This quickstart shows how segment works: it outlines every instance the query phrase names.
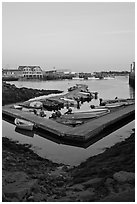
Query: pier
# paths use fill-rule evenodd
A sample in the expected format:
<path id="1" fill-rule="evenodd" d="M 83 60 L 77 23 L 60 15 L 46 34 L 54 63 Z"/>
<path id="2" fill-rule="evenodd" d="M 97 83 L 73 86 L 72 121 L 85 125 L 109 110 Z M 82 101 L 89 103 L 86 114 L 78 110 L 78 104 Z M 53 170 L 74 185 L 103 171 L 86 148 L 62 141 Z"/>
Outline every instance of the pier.
<path id="1" fill-rule="evenodd" d="M 73 141 L 78 142 L 82 142 L 84 143 L 92 139 L 95 139 L 99 134 L 103 134 L 104 132 L 109 130 L 112 129 L 119 129 L 123 123 L 127 123 L 130 121 L 134 120 L 135 116 L 135 104 L 119 108 L 116 110 L 108 114 L 95 119 L 90 120 L 87 122 L 76 127 L 70 127 L 66 125 L 62 124 L 59 123 L 54 120 L 43 118 L 30 113 L 31 112 L 23 112 L 19 110 L 11 108 L 10 106 L 4 106 L 2 109 L 2 113 L 3 117 L 6 117 L 11 119 L 13 122 L 15 118 L 19 118 L 27 120 L 34 123 L 34 127 L 37 129 L 50 133 L 54 136 L 56 136 L 59 138 Z"/>

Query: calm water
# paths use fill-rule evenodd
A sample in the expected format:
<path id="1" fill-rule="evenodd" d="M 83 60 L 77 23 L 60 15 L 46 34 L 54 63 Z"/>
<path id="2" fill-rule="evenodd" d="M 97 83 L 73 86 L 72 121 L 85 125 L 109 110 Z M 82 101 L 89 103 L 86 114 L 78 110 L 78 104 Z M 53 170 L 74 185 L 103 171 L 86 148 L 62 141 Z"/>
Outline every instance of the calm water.
<path id="1" fill-rule="evenodd" d="M 15 126 L 3 120 L 2 124 L 2 128 L 3 136 L 16 140 L 22 143 L 32 144 L 32 148 L 35 152 L 41 156 L 56 162 L 72 165 L 77 165 L 84 161 L 91 156 L 98 154 L 104 151 L 106 148 L 111 146 L 118 142 L 119 142 L 130 136 L 132 130 L 135 126 L 135 122 L 133 121 L 128 124 L 120 129 L 112 133 L 85 149 L 80 147 L 71 146 L 71 145 L 60 144 L 44 138 L 35 133 L 33 137 L 27 136 L 21 133 L 15 131 Z M 56 89 L 64 91 L 67 91 L 68 87 L 75 85 L 77 83 L 83 83 L 88 85 L 90 91 L 95 91 L 99 92 L 99 97 L 106 99 L 112 99 L 116 97 L 125 98 L 133 97 L 134 94 L 132 89 L 128 86 L 128 77 L 118 77 L 114 79 L 100 80 L 89 80 L 85 81 L 79 80 L 75 80 L 53 81 L 22 81 L 10 82 L 18 87 L 25 87 L 43 89 Z M 84 108 L 90 106 L 88 105 L 98 103 L 98 99 L 96 102 L 95 100 L 84 105 Z"/>

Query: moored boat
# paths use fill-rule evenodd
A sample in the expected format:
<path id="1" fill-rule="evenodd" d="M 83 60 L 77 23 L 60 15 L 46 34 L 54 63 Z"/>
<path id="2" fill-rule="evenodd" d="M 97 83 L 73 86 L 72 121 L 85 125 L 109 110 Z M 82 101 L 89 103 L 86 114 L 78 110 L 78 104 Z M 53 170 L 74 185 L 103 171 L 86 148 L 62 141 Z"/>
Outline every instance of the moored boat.
<path id="1" fill-rule="evenodd" d="M 28 121 L 22 119 L 16 118 L 14 122 L 17 128 L 28 130 L 31 130 L 29 131 L 33 130 L 34 124 Z"/>
<path id="2" fill-rule="evenodd" d="M 109 104 L 110 102 L 110 104 L 115 103 L 120 103 L 121 102 L 131 104 L 135 103 L 135 99 L 126 98 L 128 99 L 121 98 L 117 98 L 116 96 L 116 99 L 111 99 L 103 100 L 105 99 L 100 99 L 101 103 Z"/>
<path id="3" fill-rule="evenodd" d="M 68 89 L 69 93 L 71 91 L 73 91 L 77 89 L 79 89 L 81 91 L 86 91 L 84 92 L 88 91 L 88 86 L 84 84 L 76 84 L 76 85 L 69 88 Z"/>
<path id="4" fill-rule="evenodd" d="M 106 112 L 108 112 L 108 109 L 104 107 L 103 109 L 103 107 L 101 108 L 89 109 L 88 111 L 82 110 L 76 110 L 74 111 L 73 109 L 73 113 L 77 114 L 78 113 L 91 114 L 98 114 Z"/>
<path id="5" fill-rule="evenodd" d="M 22 110 L 22 106 L 18 105 L 17 105 L 12 106 L 16 109 Z"/>
<path id="6" fill-rule="evenodd" d="M 101 111 L 96 111 L 98 112 L 92 111 L 94 112 L 90 111 L 92 112 L 89 111 L 85 112 L 75 112 L 70 114 L 66 114 L 60 117 L 63 119 L 78 120 L 86 120 L 96 118 L 104 115 L 109 113 L 111 111 L 107 109 L 104 110 L 104 109 Z"/>
<path id="7" fill-rule="evenodd" d="M 116 108 L 121 107 L 127 104 L 121 102 L 119 103 L 111 103 L 113 104 L 110 103 L 105 105 L 105 108 Z"/>

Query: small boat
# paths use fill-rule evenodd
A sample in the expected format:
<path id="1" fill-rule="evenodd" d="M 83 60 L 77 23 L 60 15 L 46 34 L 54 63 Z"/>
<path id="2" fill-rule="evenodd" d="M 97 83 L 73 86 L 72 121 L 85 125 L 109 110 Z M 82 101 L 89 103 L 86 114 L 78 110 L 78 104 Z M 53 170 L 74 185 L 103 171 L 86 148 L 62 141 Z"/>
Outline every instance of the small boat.
<path id="1" fill-rule="evenodd" d="M 31 108 L 35 108 L 39 109 L 43 107 L 43 103 L 39 101 L 34 101 L 30 103 L 29 106 Z"/>
<path id="2" fill-rule="evenodd" d="M 12 106 L 16 109 L 22 110 L 22 106 L 18 105 L 17 105 Z"/>
<path id="3" fill-rule="evenodd" d="M 116 108 L 121 107 L 125 105 L 125 103 L 114 103 L 110 104 L 111 103 L 107 104 L 106 103 L 105 108 Z"/>
<path id="4" fill-rule="evenodd" d="M 68 88 L 69 93 L 71 91 L 73 91 L 77 89 L 81 90 L 82 91 L 86 91 L 84 92 L 88 91 L 88 86 L 84 84 L 76 84 L 75 86 Z"/>
<path id="5" fill-rule="evenodd" d="M 33 128 L 34 124 L 28 121 L 22 119 L 16 118 L 14 122 L 17 128 L 28 130 L 33 130 Z"/>
<path id="6" fill-rule="evenodd" d="M 115 98 L 117 99 L 112 99 L 102 100 L 101 103 L 105 103 L 107 104 L 111 103 L 109 104 L 116 103 L 121 103 L 119 102 L 127 103 L 131 104 L 132 102 L 132 104 L 135 103 L 135 99 L 126 98 L 128 99 L 120 98 Z"/>
<path id="7" fill-rule="evenodd" d="M 103 111 L 91 112 L 89 114 L 89 110 L 88 112 L 80 112 L 68 114 L 66 114 L 60 117 L 63 119 L 78 120 L 86 120 L 96 118 L 107 114 L 111 111 L 107 109 L 108 110 Z"/>
<path id="8" fill-rule="evenodd" d="M 104 108 L 102 107 L 103 108 L 98 108 L 87 110 L 89 111 L 81 110 L 76 110 L 72 113 L 78 114 L 77 113 L 92 114 L 98 114 L 106 112 L 108 112 L 108 110 L 105 106 Z"/>
<path id="9" fill-rule="evenodd" d="M 109 109 L 110 108 L 116 108 L 124 106 L 126 106 L 134 104 L 134 102 L 117 102 L 115 103 L 109 103 L 104 106 L 104 107 Z"/>

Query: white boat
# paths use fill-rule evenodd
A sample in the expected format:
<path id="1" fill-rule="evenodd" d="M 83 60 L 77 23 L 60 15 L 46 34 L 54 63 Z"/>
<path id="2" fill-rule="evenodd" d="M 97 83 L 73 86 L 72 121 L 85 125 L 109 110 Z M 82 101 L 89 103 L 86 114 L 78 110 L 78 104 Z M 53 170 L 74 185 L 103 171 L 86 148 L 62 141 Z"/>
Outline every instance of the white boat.
<path id="1" fill-rule="evenodd" d="M 34 101 L 30 103 L 29 106 L 29 107 L 38 108 L 42 108 L 43 107 L 43 103 L 39 101 Z"/>
<path id="2" fill-rule="evenodd" d="M 115 108 L 127 105 L 126 103 L 121 102 L 119 103 L 106 104 L 105 107 L 106 108 Z"/>
<path id="3" fill-rule="evenodd" d="M 107 114 L 111 111 L 107 109 L 104 110 L 103 108 L 103 111 L 99 111 L 95 112 L 96 111 L 91 112 L 93 111 L 89 111 L 85 112 L 87 111 L 83 112 L 77 112 L 69 114 L 66 114 L 60 117 L 63 119 L 68 119 L 73 120 L 71 119 L 76 120 L 84 120 L 96 118 Z"/>
<path id="4" fill-rule="evenodd" d="M 108 103 L 112 104 L 113 103 L 119 103 L 121 102 L 126 103 L 130 103 L 128 104 L 133 103 L 135 103 L 135 99 L 126 98 L 128 99 L 121 98 L 118 98 L 114 99 L 110 99 L 102 100 L 102 103 L 110 104 Z"/>
<path id="5" fill-rule="evenodd" d="M 18 105 L 14 105 L 14 108 L 17 109 L 21 110 L 22 108 L 22 106 Z"/>
<path id="6" fill-rule="evenodd" d="M 104 112 L 108 112 L 108 110 L 105 106 L 104 108 L 102 107 L 103 108 L 98 108 L 87 110 L 89 111 L 81 110 L 73 110 L 73 113 L 77 114 L 78 113 L 91 114 L 99 114 Z"/>
<path id="7" fill-rule="evenodd" d="M 34 124 L 28 121 L 22 119 L 16 118 L 14 122 L 17 128 L 28 130 L 33 130 L 33 128 Z"/>

